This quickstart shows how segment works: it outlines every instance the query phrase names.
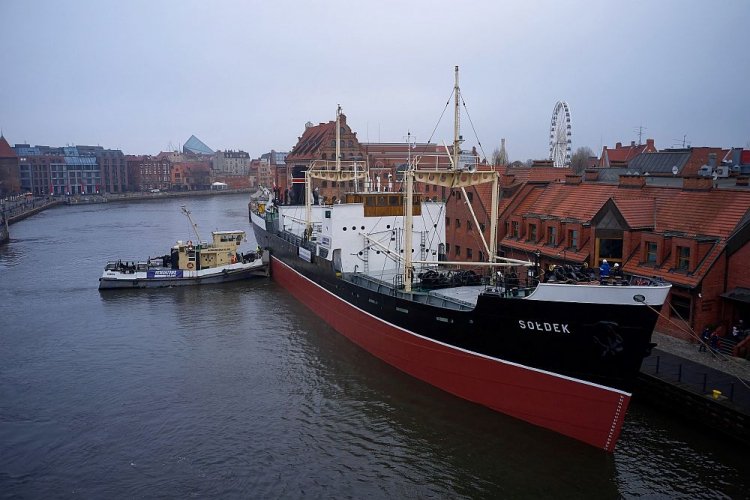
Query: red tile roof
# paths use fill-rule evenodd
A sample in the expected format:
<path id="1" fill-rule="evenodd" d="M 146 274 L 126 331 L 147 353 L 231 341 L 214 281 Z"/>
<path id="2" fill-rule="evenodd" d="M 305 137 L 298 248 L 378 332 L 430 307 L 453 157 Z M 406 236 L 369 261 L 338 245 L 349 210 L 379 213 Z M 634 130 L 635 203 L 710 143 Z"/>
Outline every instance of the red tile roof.
<path id="1" fill-rule="evenodd" d="M 613 201 L 631 229 L 638 229 L 653 228 L 655 223 L 655 199 L 649 198 L 617 199 L 616 197 Z"/>
<path id="2" fill-rule="evenodd" d="M 668 266 L 659 269 L 642 267 L 636 257 L 624 263 L 624 270 L 629 273 L 660 276 L 668 281 L 689 286 L 696 286 L 722 251 L 728 238 L 750 211 L 750 191 L 727 189 L 704 191 L 684 191 L 679 188 L 646 186 L 641 189 L 628 189 L 613 185 L 582 184 L 577 186 L 555 183 L 544 186 L 540 185 L 531 190 L 520 190 L 516 196 L 523 199 L 510 202 L 503 217 L 536 214 L 561 219 L 573 219 L 585 223 L 590 222 L 610 198 L 632 229 L 652 228 L 653 233 L 669 233 L 691 239 L 705 236 L 717 238 L 715 245 L 701 261 L 699 266 L 688 275 L 670 272 Z M 557 257 L 562 245 L 553 248 L 517 241 L 507 237 L 501 242 L 505 246 L 525 251 L 539 248 L 546 256 Z M 592 250 L 588 242 L 577 254 L 587 254 Z M 578 258 L 572 252 L 568 258 Z"/>
<path id="3" fill-rule="evenodd" d="M 613 148 L 604 147 L 602 153 L 599 166 L 607 168 L 614 166 L 620 166 L 627 165 L 630 160 L 643 153 L 656 152 L 656 150 L 653 146 L 653 141 L 649 139 L 646 144 L 637 145 L 632 141 L 630 145 L 621 146 L 619 142 L 617 147 Z"/>
<path id="4" fill-rule="evenodd" d="M 15 152 L 4 137 L 5 136 L 0 136 L 0 158 L 18 158 Z"/>
<path id="5" fill-rule="evenodd" d="M 308 127 L 300 138 L 295 146 L 287 157 L 285 161 L 306 160 L 312 160 L 317 158 L 316 154 L 320 147 L 324 145 L 324 141 L 330 140 L 329 138 L 335 130 L 335 121 L 332 121 L 314 126 Z"/>

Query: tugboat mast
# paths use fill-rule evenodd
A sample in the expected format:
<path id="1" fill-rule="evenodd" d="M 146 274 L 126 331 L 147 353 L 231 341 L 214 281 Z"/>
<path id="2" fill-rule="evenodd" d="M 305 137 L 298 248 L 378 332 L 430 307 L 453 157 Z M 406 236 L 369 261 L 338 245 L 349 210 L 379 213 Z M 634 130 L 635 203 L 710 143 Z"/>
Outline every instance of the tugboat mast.
<path id="1" fill-rule="evenodd" d="M 199 233 L 197 229 L 197 226 L 192 219 L 191 214 L 190 216 L 190 211 L 188 211 L 185 205 L 181 205 L 181 210 L 187 217 L 196 236 L 197 241 L 199 244 L 202 243 L 201 240 Z"/>

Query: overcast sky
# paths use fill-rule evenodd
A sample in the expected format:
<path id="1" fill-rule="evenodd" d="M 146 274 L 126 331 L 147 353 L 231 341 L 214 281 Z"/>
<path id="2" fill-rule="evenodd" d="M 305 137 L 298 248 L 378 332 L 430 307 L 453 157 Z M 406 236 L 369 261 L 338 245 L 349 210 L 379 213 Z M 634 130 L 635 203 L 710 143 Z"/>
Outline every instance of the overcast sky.
<path id="1" fill-rule="evenodd" d="M 465 114 L 461 126 L 467 147 L 481 142 L 488 157 L 505 137 L 510 160 L 547 157 L 550 116 L 557 101 L 567 101 L 572 111 L 573 149 L 587 145 L 599 153 L 601 146 L 638 139 L 636 127 L 645 126 L 643 139 L 654 138 L 659 149 L 681 144 L 684 134 L 693 146 L 750 146 L 750 45 L 747 28 L 750 17 L 750 1 L 512 1 L 284 1 L 66 1 L 0 0 L 0 126 L 9 142 L 52 145 L 93 144 L 122 149 L 126 154 L 153 154 L 183 144 L 193 133 L 213 149 L 243 149 L 255 157 L 270 150 L 290 150 L 307 123 L 333 120 L 338 102 L 361 141 L 401 142 L 409 129 L 420 142 L 428 140 L 452 91 L 455 65 L 459 65 L 462 93 L 478 137 L 478 141 Z M 452 112 L 449 107 L 432 141 L 452 141 Z"/>

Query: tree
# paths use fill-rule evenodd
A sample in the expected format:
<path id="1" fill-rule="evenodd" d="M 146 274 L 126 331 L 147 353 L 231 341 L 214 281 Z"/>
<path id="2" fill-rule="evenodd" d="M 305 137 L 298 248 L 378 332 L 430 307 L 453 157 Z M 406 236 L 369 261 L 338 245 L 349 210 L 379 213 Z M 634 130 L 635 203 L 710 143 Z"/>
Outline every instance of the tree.
<path id="1" fill-rule="evenodd" d="M 579 147 L 574 154 L 571 159 L 571 169 L 576 173 L 581 173 L 586 167 L 590 158 L 595 156 L 595 155 L 592 149 L 588 147 Z"/>

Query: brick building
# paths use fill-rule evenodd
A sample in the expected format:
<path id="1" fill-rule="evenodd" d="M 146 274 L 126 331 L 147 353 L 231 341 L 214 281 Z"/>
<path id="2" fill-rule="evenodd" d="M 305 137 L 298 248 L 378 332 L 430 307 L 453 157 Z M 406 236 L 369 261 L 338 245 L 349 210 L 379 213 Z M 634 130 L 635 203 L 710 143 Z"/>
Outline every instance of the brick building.
<path id="1" fill-rule="evenodd" d="M 21 191 L 19 161 L 19 157 L 4 137 L 0 135 L 0 197 L 4 197 Z"/>
<path id="2" fill-rule="evenodd" d="M 627 167 L 629 162 L 640 154 L 656 152 L 656 150 L 653 139 L 647 139 L 646 144 L 636 145 L 635 140 L 628 145 L 623 146 L 620 142 L 616 143 L 615 149 L 610 149 L 606 146 L 603 147 L 599 162 L 599 167 L 603 168 L 618 167 Z"/>
<path id="3" fill-rule="evenodd" d="M 458 260 L 484 262 L 488 261 L 486 249 L 479 234 L 467 205 L 471 205 L 482 233 L 488 245 L 490 240 L 489 229 L 490 225 L 489 216 L 491 209 L 491 184 L 484 184 L 466 189 L 466 197 L 460 189 L 449 192 L 446 201 L 446 214 L 445 218 L 446 236 L 446 255 L 449 260 Z M 481 167 L 481 169 L 493 168 L 501 177 L 500 209 L 502 210 L 510 204 L 518 190 L 525 186 L 564 180 L 573 171 L 568 168 L 542 167 L 527 167 L 523 166 L 513 167 L 498 166 L 496 167 Z"/>
<path id="4" fill-rule="evenodd" d="M 171 163 L 166 157 L 160 156 L 141 155 L 141 156 L 129 155 L 125 157 L 128 171 L 129 187 L 131 191 L 146 191 L 154 189 L 167 190 L 171 189 L 172 182 Z"/>
<path id="5" fill-rule="evenodd" d="M 336 161 L 336 120 L 313 126 L 309 121 L 302 136 L 298 138 L 298 142 L 285 159 L 286 173 L 285 185 L 290 186 L 290 197 L 294 203 L 304 203 L 304 174 L 312 164 L 321 165 L 327 162 L 331 165 Z M 359 142 L 356 134 L 347 123 L 346 115 L 340 114 L 340 151 L 342 161 L 364 161 L 364 149 Z M 314 186 L 318 188 L 321 197 L 329 200 L 340 199 L 345 192 L 355 190 L 354 182 L 342 183 L 314 180 Z"/>

